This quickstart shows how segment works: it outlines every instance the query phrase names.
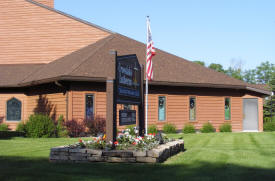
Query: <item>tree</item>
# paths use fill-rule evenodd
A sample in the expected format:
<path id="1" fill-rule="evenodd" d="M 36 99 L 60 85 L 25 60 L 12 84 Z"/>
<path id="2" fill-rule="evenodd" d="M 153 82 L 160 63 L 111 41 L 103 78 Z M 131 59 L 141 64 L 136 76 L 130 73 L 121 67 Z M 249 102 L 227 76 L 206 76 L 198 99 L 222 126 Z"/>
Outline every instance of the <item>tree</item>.
<path id="1" fill-rule="evenodd" d="M 205 66 L 205 62 L 201 61 L 192 61 L 195 63 L 199 64 L 203 66 Z"/>
<path id="2" fill-rule="evenodd" d="M 254 69 L 249 69 L 251 70 L 246 70 L 243 74 L 243 80 L 248 83 L 252 84 L 256 84 L 257 80 L 256 82 L 256 70 Z"/>
<path id="3" fill-rule="evenodd" d="M 258 65 L 256 68 L 256 75 L 257 83 L 264 84 L 268 84 L 270 82 L 272 75 L 275 71 L 275 65 L 273 64 L 268 61 L 261 63 L 259 67 Z"/>
<path id="4" fill-rule="evenodd" d="M 240 68 L 237 68 L 229 67 L 226 71 L 225 73 L 230 76 L 237 79 L 242 80 L 243 80 L 242 72 Z"/>
<path id="5" fill-rule="evenodd" d="M 220 64 L 212 63 L 207 67 L 216 71 L 225 73 L 225 70 L 224 70 L 222 65 Z"/>
<path id="6" fill-rule="evenodd" d="M 264 121 L 268 121 L 272 119 L 272 116 L 274 121 L 275 119 L 275 71 L 274 71 L 271 76 L 271 80 L 269 81 L 269 85 L 271 90 L 273 94 L 265 100 L 264 109 Z"/>

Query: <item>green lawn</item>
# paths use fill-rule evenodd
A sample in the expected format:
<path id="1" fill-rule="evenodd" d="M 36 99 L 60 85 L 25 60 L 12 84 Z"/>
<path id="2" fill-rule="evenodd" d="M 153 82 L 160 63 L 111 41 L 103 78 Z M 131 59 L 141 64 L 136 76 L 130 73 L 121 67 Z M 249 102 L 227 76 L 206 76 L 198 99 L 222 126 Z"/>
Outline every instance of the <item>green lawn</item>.
<path id="1" fill-rule="evenodd" d="M 164 163 L 160 164 L 115 164 L 101 163 L 79 164 L 53 164 L 48 162 L 49 151 L 51 147 L 59 145 L 64 145 L 75 142 L 79 139 L 64 139 L 60 138 L 44 139 L 39 139 L 17 138 L 4 140 L 0 140 L 0 180 L 80 180 L 104 180 L 108 181 L 137 180 L 137 181 L 166 180 L 172 181 L 177 180 L 248 180 L 275 180 L 275 132 L 271 133 L 221 133 L 203 134 L 181 135 L 169 135 L 173 137 L 183 136 L 185 141 L 186 151 L 171 158 Z"/>

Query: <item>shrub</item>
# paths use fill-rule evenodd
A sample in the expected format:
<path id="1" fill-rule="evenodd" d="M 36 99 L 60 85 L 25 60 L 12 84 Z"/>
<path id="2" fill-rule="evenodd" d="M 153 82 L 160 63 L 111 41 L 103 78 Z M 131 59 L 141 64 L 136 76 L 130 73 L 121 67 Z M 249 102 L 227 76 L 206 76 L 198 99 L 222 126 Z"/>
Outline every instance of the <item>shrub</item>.
<path id="1" fill-rule="evenodd" d="M 201 131 L 203 133 L 210 133 L 215 132 L 215 130 L 212 124 L 208 122 L 209 123 L 205 123 L 202 128 Z"/>
<path id="2" fill-rule="evenodd" d="M 168 123 L 164 125 L 163 130 L 164 133 L 176 133 L 176 126 L 174 124 L 170 124 Z"/>
<path id="3" fill-rule="evenodd" d="M 26 132 L 26 127 L 24 123 L 22 122 L 21 122 L 17 125 L 16 130 L 16 131 L 21 132 L 27 133 Z"/>
<path id="4" fill-rule="evenodd" d="M 65 124 L 66 127 L 69 135 L 71 137 L 78 137 L 83 133 L 85 132 L 85 124 L 81 121 L 82 122 L 74 120 L 68 120 L 70 121 L 66 121 Z"/>
<path id="5" fill-rule="evenodd" d="M 158 130 L 156 125 L 149 125 L 148 129 L 148 133 L 155 134 L 153 133 L 157 134 Z"/>
<path id="6" fill-rule="evenodd" d="M 88 129 L 88 133 L 89 133 L 94 136 L 98 136 L 100 134 L 105 134 L 106 132 L 106 120 L 104 118 L 97 116 L 96 116 L 92 119 L 84 119 L 84 124 Z"/>
<path id="7" fill-rule="evenodd" d="M 195 133 L 196 132 L 195 129 L 194 125 L 190 124 L 186 124 L 183 129 L 182 131 L 184 134 Z"/>
<path id="8" fill-rule="evenodd" d="M 275 122 L 265 122 L 263 127 L 264 131 L 275 131 Z"/>
<path id="9" fill-rule="evenodd" d="M 8 130 L 8 125 L 3 123 L 1 124 L 0 125 L 0 131 L 8 131 L 9 129 Z"/>
<path id="10" fill-rule="evenodd" d="M 44 137 L 44 138 L 53 137 L 55 136 L 55 127 L 54 123 L 49 116 L 41 114 L 30 115 L 29 119 L 26 124 L 26 133 L 27 137 L 31 137 L 35 138 Z"/>
<path id="11" fill-rule="evenodd" d="M 56 136 L 59 137 L 67 137 L 68 135 L 68 131 L 67 131 L 65 126 L 64 124 L 64 120 L 63 115 L 60 115 L 57 121 L 56 130 Z"/>
<path id="12" fill-rule="evenodd" d="M 232 132 L 232 128 L 231 124 L 227 123 L 223 124 L 219 127 L 220 132 Z"/>

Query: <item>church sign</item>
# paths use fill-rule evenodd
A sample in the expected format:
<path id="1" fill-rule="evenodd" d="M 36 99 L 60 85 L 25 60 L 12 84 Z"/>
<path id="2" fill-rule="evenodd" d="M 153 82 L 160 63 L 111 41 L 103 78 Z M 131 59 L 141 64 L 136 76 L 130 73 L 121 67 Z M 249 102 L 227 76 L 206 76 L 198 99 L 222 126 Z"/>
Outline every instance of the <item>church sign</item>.
<path id="1" fill-rule="evenodd" d="M 116 61 L 116 100 L 118 104 L 130 104 L 137 105 L 141 104 L 141 68 L 136 55 L 127 55 L 123 56 L 117 56 Z"/>

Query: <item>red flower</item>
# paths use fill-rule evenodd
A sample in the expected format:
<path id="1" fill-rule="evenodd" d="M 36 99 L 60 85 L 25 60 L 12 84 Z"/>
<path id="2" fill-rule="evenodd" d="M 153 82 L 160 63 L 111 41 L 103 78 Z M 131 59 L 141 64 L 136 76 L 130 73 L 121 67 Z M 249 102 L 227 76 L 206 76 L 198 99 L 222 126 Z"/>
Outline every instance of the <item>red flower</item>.
<path id="1" fill-rule="evenodd" d="M 82 139 L 79 139 L 79 143 L 82 143 L 83 142 Z"/>
<path id="2" fill-rule="evenodd" d="M 150 135 L 152 135 L 152 133 L 147 134 Z"/>
<path id="3" fill-rule="evenodd" d="M 135 145 L 138 143 L 134 142 L 131 144 Z"/>
<path id="4" fill-rule="evenodd" d="M 154 136 L 157 134 L 153 133 L 153 137 Z"/>
<path id="5" fill-rule="evenodd" d="M 118 141 L 115 141 L 114 144 L 117 145 L 118 143 Z"/>

